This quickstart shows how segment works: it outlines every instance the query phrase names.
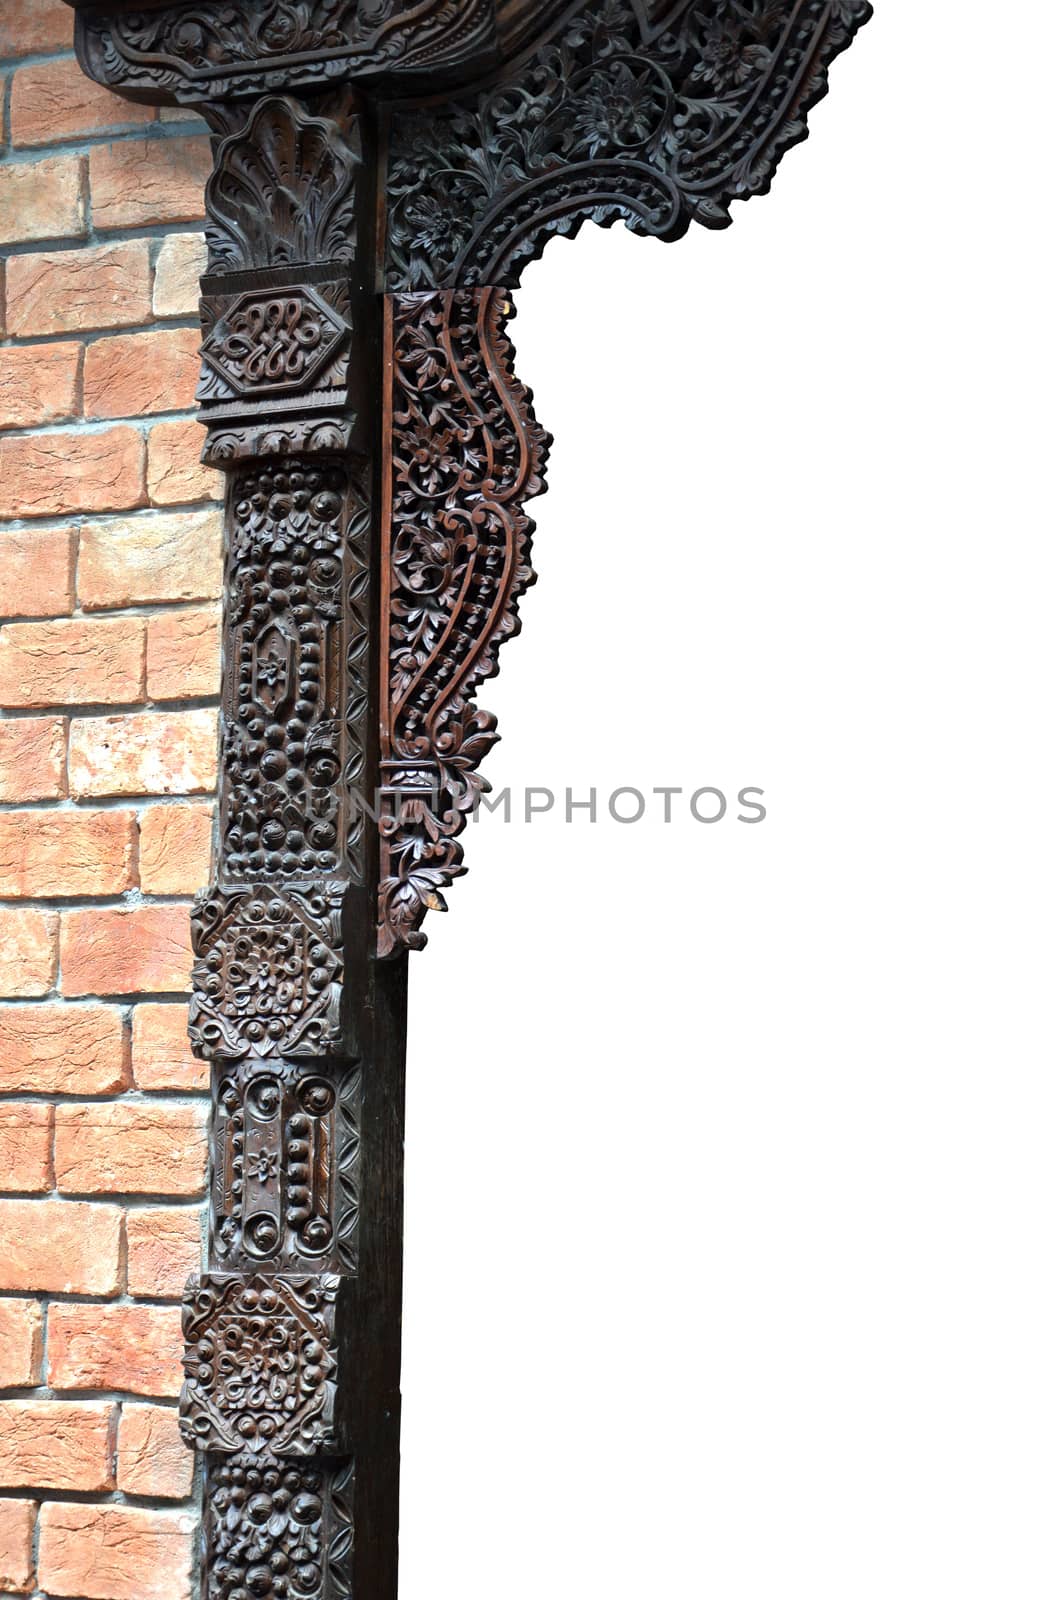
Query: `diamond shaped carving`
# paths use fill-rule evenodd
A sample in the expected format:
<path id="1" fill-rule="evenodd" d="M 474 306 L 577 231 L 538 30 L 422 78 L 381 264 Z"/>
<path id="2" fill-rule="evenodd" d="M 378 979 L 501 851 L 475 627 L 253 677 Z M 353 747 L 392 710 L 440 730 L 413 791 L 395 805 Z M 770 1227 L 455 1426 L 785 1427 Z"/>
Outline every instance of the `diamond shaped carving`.
<path id="1" fill-rule="evenodd" d="M 353 1280 L 334 1274 L 295 1277 L 212 1273 L 190 1281 L 183 1303 L 186 1377 L 181 1396 L 180 1417 L 182 1433 L 189 1445 L 216 1453 L 265 1452 L 275 1456 L 306 1457 L 345 1452 L 347 1427 L 337 1411 L 338 1339 L 346 1322 Z"/>
<path id="2" fill-rule="evenodd" d="M 240 1059 L 248 1055 L 294 1057 L 329 1055 L 342 1045 L 341 1002 L 343 975 L 342 944 L 345 883 L 328 880 L 322 884 L 275 892 L 268 887 L 217 886 L 197 897 L 193 913 L 193 996 L 190 1008 L 190 1035 L 195 1052 L 207 1059 Z"/>
<path id="3" fill-rule="evenodd" d="M 298 392 L 310 387 L 341 350 L 347 331 L 344 321 L 311 286 L 303 285 L 241 294 L 221 316 L 202 344 L 203 360 L 239 395 L 256 396 Z"/>

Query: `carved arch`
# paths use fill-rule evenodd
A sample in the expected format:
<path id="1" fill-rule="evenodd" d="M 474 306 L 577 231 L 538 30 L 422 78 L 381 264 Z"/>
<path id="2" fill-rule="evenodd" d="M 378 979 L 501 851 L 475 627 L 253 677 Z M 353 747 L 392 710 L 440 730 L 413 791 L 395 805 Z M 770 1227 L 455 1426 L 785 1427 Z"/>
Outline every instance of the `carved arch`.
<path id="1" fill-rule="evenodd" d="M 636 233 L 672 240 L 695 222 L 714 229 L 729 225 L 731 203 L 767 191 L 784 153 L 807 136 L 809 111 L 826 92 L 828 67 L 872 13 L 867 0 L 699 0 L 678 5 L 652 0 L 610 0 L 607 5 L 572 9 L 538 47 L 484 85 L 442 104 L 395 106 L 387 137 L 387 283 L 393 290 L 465 285 L 512 288 L 553 235 L 571 236 L 588 220 L 608 225 L 620 219 Z"/>
<path id="2" fill-rule="evenodd" d="M 394 106 L 387 126 L 386 271 L 389 286 L 386 499 L 383 518 L 386 648 L 382 706 L 382 804 L 378 951 L 384 956 L 425 946 L 425 912 L 448 909 L 444 890 L 465 871 L 459 836 L 488 785 L 476 768 L 498 738 L 495 719 L 471 703 L 477 685 L 498 670 L 498 646 L 518 630 L 517 601 L 534 578 L 528 563 L 532 525 L 520 504 L 542 490 L 547 445 L 502 333 L 510 289 L 553 236 L 573 236 L 586 220 L 606 225 L 622 220 L 635 233 L 675 240 L 694 222 L 723 229 L 733 200 L 766 192 L 784 153 L 807 136 L 809 109 L 826 93 L 828 67 L 872 13 L 867 0 L 607 0 L 607 4 L 571 6 L 539 45 L 480 87 L 445 101 Z M 516 476 L 498 467 L 506 461 L 528 463 Z"/>

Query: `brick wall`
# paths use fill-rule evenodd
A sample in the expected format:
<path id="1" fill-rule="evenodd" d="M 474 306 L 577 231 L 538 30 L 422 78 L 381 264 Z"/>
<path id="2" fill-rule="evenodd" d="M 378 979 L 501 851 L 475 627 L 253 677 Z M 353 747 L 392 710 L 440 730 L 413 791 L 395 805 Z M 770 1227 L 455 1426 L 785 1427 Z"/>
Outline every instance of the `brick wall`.
<path id="1" fill-rule="evenodd" d="M 1 0 L 0 21 L 3 145 L 0 158 L 0 930 L 0 1593 L 88 1600 L 187 1600 L 193 1536 L 192 1458 L 176 1436 L 180 1287 L 199 1257 L 205 1161 L 205 1075 L 185 1045 L 189 898 L 206 876 L 215 767 L 220 531 L 216 479 L 198 465 L 202 431 L 192 416 L 197 367 L 196 293 L 203 249 L 198 227 L 209 157 L 201 127 L 178 114 L 131 106 L 84 80 L 71 53 L 72 13 L 57 0 Z"/>

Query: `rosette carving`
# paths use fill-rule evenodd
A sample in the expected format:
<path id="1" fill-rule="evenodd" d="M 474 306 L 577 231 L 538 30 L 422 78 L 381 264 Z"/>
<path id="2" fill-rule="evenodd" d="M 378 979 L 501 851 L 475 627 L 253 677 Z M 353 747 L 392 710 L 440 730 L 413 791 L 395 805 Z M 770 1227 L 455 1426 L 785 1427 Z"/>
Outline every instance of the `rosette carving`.
<path id="1" fill-rule="evenodd" d="M 193 996 L 190 1007 L 190 1034 L 194 1051 L 207 1059 L 238 1060 L 249 1055 L 291 1057 L 323 1056 L 342 1052 L 343 910 L 347 887 L 340 881 L 316 886 L 288 887 L 282 893 L 269 887 L 217 886 L 197 897 L 193 914 Z"/>
<path id="2" fill-rule="evenodd" d="M 186 1344 L 185 1377 L 180 1406 L 181 1432 L 190 1445 L 219 1454 L 268 1452 L 283 1458 L 342 1454 L 347 1446 L 345 1419 L 340 1409 L 337 1382 L 339 1347 L 354 1281 L 326 1273 L 309 1276 L 246 1277 L 213 1272 L 191 1282 L 184 1297 L 182 1319 Z"/>

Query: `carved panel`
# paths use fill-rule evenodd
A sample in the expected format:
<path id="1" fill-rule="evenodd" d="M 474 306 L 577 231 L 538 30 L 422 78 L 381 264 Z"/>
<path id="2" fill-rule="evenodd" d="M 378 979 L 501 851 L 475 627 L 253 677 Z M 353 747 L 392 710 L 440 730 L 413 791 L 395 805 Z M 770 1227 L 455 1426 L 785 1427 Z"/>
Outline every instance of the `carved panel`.
<path id="1" fill-rule="evenodd" d="M 360 787 L 365 769 L 369 711 L 369 506 L 348 462 L 293 457 L 236 472 L 230 490 L 231 524 L 225 592 L 227 679 L 224 692 L 221 815 L 224 875 L 231 880 L 301 880 L 347 871 L 355 884 L 365 882 L 365 814 Z"/>
<path id="2" fill-rule="evenodd" d="M 206 1556 L 206 1600 L 347 1600 L 352 1593 L 351 1574 L 353 1467 L 335 1469 L 282 1460 L 267 1454 L 244 1454 L 209 1462 L 206 1484 L 209 1529 Z"/>
<path id="3" fill-rule="evenodd" d="M 190 1445 L 216 1453 L 264 1452 L 284 1457 L 308 1457 L 345 1452 L 346 1416 L 338 1404 L 337 1376 L 340 1344 L 346 1336 L 354 1280 L 323 1272 L 313 1276 L 244 1276 L 212 1272 L 190 1283 L 184 1298 L 182 1317 L 186 1345 L 185 1376 L 180 1405 L 181 1432 Z"/>
<path id="4" fill-rule="evenodd" d="M 259 398 L 300 393 L 314 387 L 344 390 L 347 376 L 347 363 L 336 359 L 347 350 L 349 335 L 349 290 L 345 281 L 320 287 L 299 283 L 226 297 L 209 296 L 203 301 L 205 336 L 202 351 L 206 368 L 198 395 L 200 402 L 244 396 Z"/>
<path id="5" fill-rule="evenodd" d="M 521 504 L 541 490 L 549 439 L 532 414 L 529 394 L 513 376 L 513 351 L 504 330 L 511 308 L 504 294 L 492 290 L 397 296 L 389 303 L 387 337 L 390 353 L 391 458 L 384 531 L 388 626 L 383 716 L 380 925 L 380 954 L 424 945 L 420 926 L 428 909 L 446 909 L 442 889 L 463 871 L 458 835 L 486 785 L 476 768 L 497 738 L 494 718 L 468 704 L 478 684 L 496 671 L 499 645 L 518 630 L 517 599 L 533 579 L 529 558 L 532 526 Z"/>
<path id="6" fill-rule="evenodd" d="M 396 289 L 462 284 L 512 286 L 553 235 L 572 235 L 586 219 L 608 225 L 620 219 L 636 232 L 674 240 L 694 221 L 715 229 L 728 225 L 730 203 L 766 191 L 783 154 L 806 135 L 808 110 L 825 92 L 827 67 L 872 12 L 865 0 L 709 0 L 612 0 L 575 9 L 534 55 L 477 95 L 436 109 L 403 108 L 396 113 L 389 143 L 387 283 Z"/>
<path id="7" fill-rule="evenodd" d="M 195 1052 L 209 1059 L 240 1059 L 247 1056 L 307 1057 L 342 1052 L 343 911 L 347 887 L 343 882 L 325 882 L 319 885 L 286 888 L 283 892 L 271 887 L 216 886 L 197 897 L 193 913 L 193 996 L 190 1008 L 190 1034 Z"/>
<path id="8" fill-rule="evenodd" d="M 465 76 L 492 58 L 495 41 L 495 0 L 261 0 L 253 6 L 222 0 L 201 0 L 191 9 L 123 11 L 118 4 L 80 19 L 78 50 L 91 76 L 132 96 L 193 101 L 263 93 L 280 85 L 316 88 L 351 79 L 403 78 Z"/>
<path id="9" fill-rule="evenodd" d="M 361 1072 L 356 1067 L 339 1078 L 296 1063 L 251 1061 L 220 1069 L 215 1087 L 215 1117 L 212 1136 L 211 1232 L 214 1261 L 230 1269 L 241 1265 L 357 1269 L 358 1190 L 360 1145 Z"/>

